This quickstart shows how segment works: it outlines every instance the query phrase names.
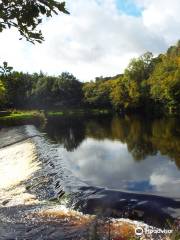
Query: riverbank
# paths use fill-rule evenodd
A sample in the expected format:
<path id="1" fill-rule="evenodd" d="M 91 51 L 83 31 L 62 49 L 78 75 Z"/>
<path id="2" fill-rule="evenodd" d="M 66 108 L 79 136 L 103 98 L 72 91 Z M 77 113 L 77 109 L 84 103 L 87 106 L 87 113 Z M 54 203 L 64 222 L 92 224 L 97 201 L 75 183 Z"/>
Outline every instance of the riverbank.
<path id="1" fill-rule="evenodd" d="M 122 113 L 113 112 L 112 110 L 108 109 L 90 109 L 76 108 L 78 109 L 74 109 L 50 110 L 14 110 L 0 111 L 0 127 L 11 126 L 16 126 L 27 125 L 32 124 L 38 127 L 44 128 L 46 124 L 48 119 L 52 119 L 58 117 L 87 117 L 118 116 L 130 116 L 133 114 L 131 113 Z M 137 111 L 135 115 L 139 116 L 137 117 L 143 118 L 148 120 L 156 118 L 162 118 L 162 116 L 149 113 L 150 114 L 141 113 Z M 173 115 L 168 115 L 170 116 L 165 116 L 173 119 Z"/>
<path id="2" fill-rule="evenodd" d="M 28 110 L 30 111 L 23 110 L 25 111 L 17 110 L 10 110 L 8 111 L 4 111 L 0 112 L 0 127 L 7 126 L 19 126 L 27 124 L 32 124 L 38 126 L 43 126 L 46 122 L 46 118 L 43 111 L 35 110 Z"/>
<path id="3" fill-rule="evenodd" d="M 58 116 L 79 115 L 83 115 L 90 114 L 94 115 L 109 114 L 111 113 L 111 111 L 107 109 L 85 109 L 82 108 L 78 109 L 71 109 L 65 110 L 67 109 L 57 110 L 18 110 L 0 111 L 0 118 L 4 120 L 13 119 L 19 120 L 23 119 L 23 120 L 37 117 L 44 113 L 45 115 L 49 117 L 54 116 Z"/>
<path id="4" fill-rule="evenodd" d="M 16 110 L 0 111 L 0 126 L 13 126 L 31 124 L 38 126 L 42 126 L 42 127 L 46 124 L 47 118 L 53 117 L 74 116 L 78 116 L 93 115 L 91 116 L 106 115 L 110 114 L 112 113 L 108 110 L 102 109 L 70 109 L 66 110 L 53 111 L 47 110 L 48 111 L 43 110 Z"/>
<path id="5" fill-rule="evenodd" d="M 0 217 L 0 239 L 31 239 L 99 239 L 98 236 L 107 240 L 109 234 L 116 239 L 135 239 L 135 228 L 140 226 L 144 229 L 148 226 L 140 222 L 132 221 L 124 219 L 103 218 L 99 216 L 84 214 L 78 211 L 73 210 L 67 205 L 68 197 L 62 183 L 58 183 L 55 169 L 56 167 L 55 162 L 51 161 L 44 150 L 44 155 L 40 154 L 38 147 L 44 145 L 48 152 L 54 151 L 51 145 L 47 150 L 47 143 L 43 136 L 32 126 L 23 126 L 14 128 L 5 128 L 0 131 Z M 154 239 L 151 234 L 143 235 L 141 239 Z M 64 180 L 68 182 L 69 186 L 67 189 L 74 188 L 67 176 Z M 167 235 L 162 235 L 162 239 L 170 239 Z M 66 170 L 65 175 L 73 174 L 70 171 Z M 64 170 L 60 166 L 59 170 Z M 62 164 L 61 161 L 57 163 Z"/>

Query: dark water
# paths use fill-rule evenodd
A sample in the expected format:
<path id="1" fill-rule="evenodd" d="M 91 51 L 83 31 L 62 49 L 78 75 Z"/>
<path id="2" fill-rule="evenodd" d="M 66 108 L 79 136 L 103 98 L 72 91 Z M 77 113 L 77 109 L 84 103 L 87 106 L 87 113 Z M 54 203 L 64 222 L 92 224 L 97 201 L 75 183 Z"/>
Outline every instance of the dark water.
<path id="1" fill-rule="evenodd" d="M 133 116 L 124 118 L 116 117 L 93 117 L 89 118 L 81 117 L 57 118 L 49 119 L 46 129 L 49 138 L 62 146 L 62 154 L 64 159 L 68 166 L 76 176 L 90 185 L 108 188 L 110 190 L 116 190 L 145 193 L 174 198 L 180 198 L 180 125 L 178 119 L 164 119 L 150 120 Z"/>
<path id="2" fill-rule="evenodd" d="M 180 218 L 180 129 L 179 120 L 174 118 L 152 120 L 135 116 L 118 117 L 104 116 L 74 116 L 64 117 L 48 118 L 46 127 L 42 131 L 46 133 L 46 139 L 34 126 L 24 126 L 12 128 L 3 128 L 0 132 L 0 152 L 6 150 L 3 145 L 25 143 L 26 138 L 32 136 L 31 141 L 35 144 L 38 155 L 33 164 L 39 164 L 39 169 L 18 185 L 11 189 L 0 190 L 0 239 L 18 239 L 76 239 L 77 234 L 84 232 L 84 226 L 78 227 L 73 225 L 71 220 L 67 224 L 67 216 L 64 220 L 58 217 L 62 201 L 67 209 L 73 209 L 92 214 L 96 213 L 106 217 L 127 218 L 139 220 L 157 227 L 167 226 L 167 219 L 173 220 Z M 27 205 L 20 202 L 16 200 L 22 187 L 22 196 L 30 195 L 39 201 Z M 22 172 L 23 164 L 15 168 L 14 162 L 7 167 L 5 159 L 0 159 L 4 164 L 4 170 L 9 169 L 12 176 L 16 170 Z M 34 219 L 30 214 L 42 213 L 48 209 L 55 211 L 55 218 L 42 214 L 40 218 L 35 215 Z M 18 136 L 12 138 L 13 134 Z M 80 222 L 76 220 L 77 226 Z"/>
<path id="3" fill-rule="evenodd" d="M 79 117 L 71 117 L 49 118 L 45 131 L 52 143 L 56 143 L 67 169 L 69 169 L 73 175 L 75 177 L 83 182 L 82 186 L 75 187 L 76 181 L 69 181 L 73 186 L 70 191 L 76 192 L 70 205 L 79 210 L 89 214 L 100 212 L 106 215 L 114 217 L 127 217 L 133 219 L 145 221 L 146 223 L 158 226 L 167 225 L 167 219 L 180 219 L 180 129 L 179 120 L 174 118 L 165 118 L 152 120 L 136 116 L 116 117 L 105 116 L 97 117 Z"/>

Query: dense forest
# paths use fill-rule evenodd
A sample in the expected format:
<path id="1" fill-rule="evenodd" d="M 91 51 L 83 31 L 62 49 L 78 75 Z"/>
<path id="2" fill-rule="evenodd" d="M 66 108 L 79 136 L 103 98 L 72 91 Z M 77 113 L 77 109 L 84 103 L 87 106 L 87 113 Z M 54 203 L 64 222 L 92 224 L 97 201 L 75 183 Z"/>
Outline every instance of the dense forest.
<path id="1" fill-rule="evenodd" d="M 138 58 L 132 59 L 123 74 L 112 77 L 98 77 L 93 81 L 82 83 L 70 73 L 63 73 L 58 76 L 49 76 L 41 72 L 32 74 L 14 71 L 12 67 L 8 66 L 6 61 L 0 68 L 0 109 L 51 109 L 55 110 L 65 108 L 87 108 L 110 109 L 119 112 L 137 111 L 171 113 L 180 113 L 180 40 L 176 45 L 169 48 L 165 54 L 161 54 L 157 57 L 153 57 L 152 53 L 148 52 Z"/>

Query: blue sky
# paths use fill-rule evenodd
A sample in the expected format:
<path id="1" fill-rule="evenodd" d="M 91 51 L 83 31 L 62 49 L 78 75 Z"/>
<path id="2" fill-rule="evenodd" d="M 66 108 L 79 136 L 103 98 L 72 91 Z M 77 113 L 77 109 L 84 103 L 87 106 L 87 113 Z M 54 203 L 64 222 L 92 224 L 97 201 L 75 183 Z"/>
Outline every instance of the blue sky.
<path id="1" fill-rule="evenodd" d="M 141 16 L 142 12 L 142 9 L 138 6 L 137 5 L 133 0 L 116 0 L 117 5 L 120 11 L 124 12 L 125 14 L 138 17 Z"/>

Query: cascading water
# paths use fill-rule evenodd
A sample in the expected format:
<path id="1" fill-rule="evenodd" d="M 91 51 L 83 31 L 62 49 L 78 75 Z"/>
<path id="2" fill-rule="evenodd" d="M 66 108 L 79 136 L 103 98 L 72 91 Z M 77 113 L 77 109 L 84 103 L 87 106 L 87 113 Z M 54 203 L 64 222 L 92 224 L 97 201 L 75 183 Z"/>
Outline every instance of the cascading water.
<path id="1" fill-rule="evenodd" d="M 157 226 L 161 226 L 164 224 L 163 219 L 168 218 L 172 219 L 180 208 L 180 202 L 173 199 L 149 195 L 117 191 L 89 185 L 75 176 L 64 160 L 62 153 L 62 147 L 58 144 L 54 144 L 47 139 L 33 126 L 21 126 L 23 127 L 5 129 L 1 131 L 0 152 L 0 216 L 1 220 L 0 229 L 0 239 L 40 239 L 77 239 L 84 238 L 89 225 L 93 218 L 92 214 L 97 214 L 104 217 L 127 218 L 138 219 Z M 81 212 L 92 215 L 83 215 Z M 121 220 L 116 220 L 116 223 Z M 129 224 L 134 224 L 129 221 Z"/>

